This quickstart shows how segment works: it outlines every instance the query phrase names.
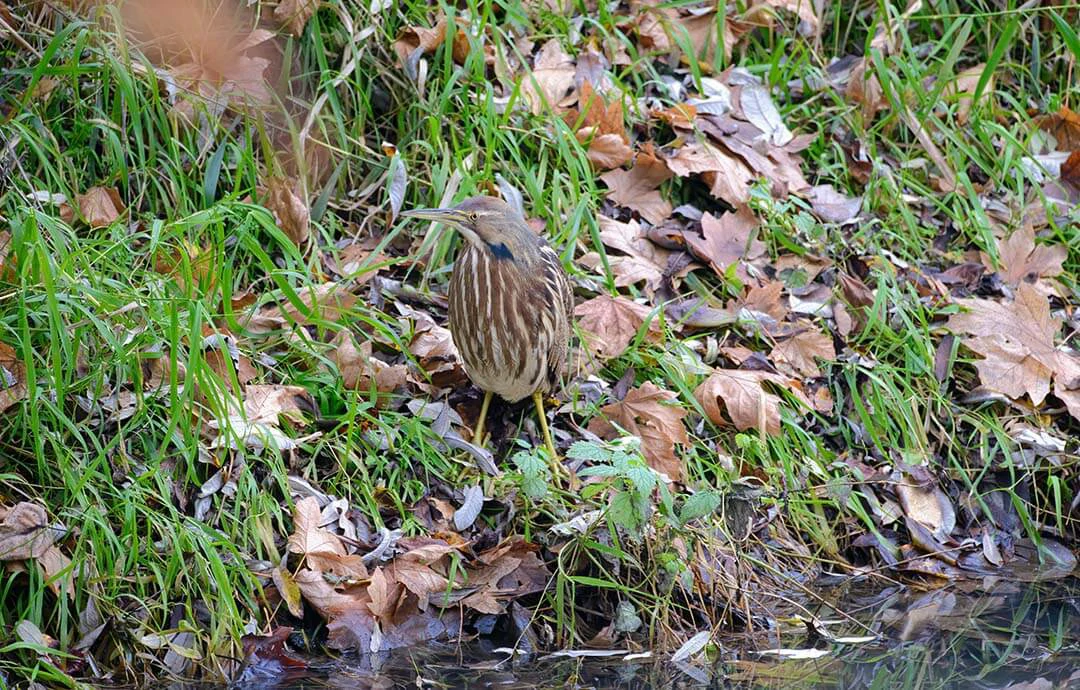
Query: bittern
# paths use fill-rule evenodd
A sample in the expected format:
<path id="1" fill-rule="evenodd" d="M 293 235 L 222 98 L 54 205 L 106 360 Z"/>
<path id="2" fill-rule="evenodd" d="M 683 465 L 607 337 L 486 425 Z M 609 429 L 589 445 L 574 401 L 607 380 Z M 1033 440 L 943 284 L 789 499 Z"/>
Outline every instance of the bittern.
<path id="1" fill-rule="evenodd" d="M 532 231 L 520 213 L 499 198 L 482 196 L 470 198 L 451 208 L 419 209 L 407 211 L 401 215 L 443 223 L 456 229 L 466 239 L 466 247 L 456 259 L 449 286 L 449 328 L 470 379 L 485 392 L 473 441 L 482 446 L 485 421 L 493 393 L 512 403 L 532 396 L 554 471 L 563 472 L 544 412 L 544 395 L 554 390 L 561 380 L 569 346 L 573 303 L 572 286 L 557 254 L 544 239 Z"/>

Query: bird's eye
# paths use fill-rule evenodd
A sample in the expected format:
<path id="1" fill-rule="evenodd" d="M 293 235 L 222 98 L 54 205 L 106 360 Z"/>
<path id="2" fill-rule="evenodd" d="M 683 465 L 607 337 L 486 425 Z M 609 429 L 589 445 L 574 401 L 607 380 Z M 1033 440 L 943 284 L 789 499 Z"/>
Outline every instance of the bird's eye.
<path id="1" fill-rule="evenodd" d="M 473 222 L 477 221 L 480 215 L 476 212 L 469 212 L 467 215 L 468 219 Z"/>

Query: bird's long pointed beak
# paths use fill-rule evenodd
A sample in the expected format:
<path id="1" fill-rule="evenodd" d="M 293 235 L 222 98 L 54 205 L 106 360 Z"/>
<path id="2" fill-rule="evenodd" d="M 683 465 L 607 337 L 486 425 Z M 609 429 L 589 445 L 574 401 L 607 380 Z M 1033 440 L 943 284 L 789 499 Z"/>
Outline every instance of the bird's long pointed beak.
<path id="1" fill-rule="evenodd" d="M 460 226 L 465 220 L 465 214 L 453 208 L 424 208 L 402 211 L 401 217 L 409 217 L 436 222 L 445 223 L 456 226 Z"/>

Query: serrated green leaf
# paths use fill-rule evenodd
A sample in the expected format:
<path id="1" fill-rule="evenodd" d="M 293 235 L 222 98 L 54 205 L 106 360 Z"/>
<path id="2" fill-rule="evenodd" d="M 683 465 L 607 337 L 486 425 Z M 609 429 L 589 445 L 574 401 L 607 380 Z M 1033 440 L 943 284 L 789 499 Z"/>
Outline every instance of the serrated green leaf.
<path id="1" fill-rule="evenodd" d="M 631 482 L 637 491 L 646 496 L 650 495 L 656 484 L 657 478 L 655 473 L 648 467 L 638 463 L 634 463 L 629 465 L 626 471 L 626 476 Z"/>
<path id="2" fill-rule="evenodd" d="M 622 473 L 619 468 L 608 465 L 595 465 L 593 466 L 587 467 L 577 472 L 578 476 L 584 477 L 591 476 L 611 477 L 620 476 Z"/>
<path id="3" fill-rule="evenodd" d="M 704 491 L 689 496 L 684 503 L 680 511 L 679 518 L 680 522 L 685 524 L 692 520 L 702 517 L 711 513 L 717 509 L 721 504 L 722 498 L 719 493 L 712 491 Z"/>
<path id="4" fill-rule="evenodd" d="M 595 443 L 583 441 L 578 441 L 571 445 L 567 453 L 568 457 L 575 459 L 587 460 L 597 462 L 606 462 L 610 454 L 607 450 Z"/>
<path id="5" fill-rule="evenodd" d="M 631 494 L 625 492 L 621 492 L 614 495 L 608 507 L 608 516 L 614 524 L 635 533 L 637 532 L 639 524 L 639 520 Z"/>

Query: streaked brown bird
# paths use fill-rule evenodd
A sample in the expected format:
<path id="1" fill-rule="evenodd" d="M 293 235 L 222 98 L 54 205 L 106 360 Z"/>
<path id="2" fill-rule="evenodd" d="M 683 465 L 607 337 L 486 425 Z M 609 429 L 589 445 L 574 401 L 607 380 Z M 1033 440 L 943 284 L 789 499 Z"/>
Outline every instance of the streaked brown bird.
<path id="1" fill-rule="evenodd" d="M 545 240 L 532 231 L 520 213 L 499 198 L 480 196 L 465 200 L 453 208 L 407 210 L 401 215 L 443 223 L 457 229 L 467 240 L 465 249 L 457 256 L 449 287 L 449 328 L 471 380 L 485 392 L 473 442 L 482 445 L 485 420 L 493 393 L 512 403 L 532 396 L 554 471 L 563 473 L 544 412 L 543 397 L 560 385 L 569 346 L 573 303 L 572 286 L 558 256 Z"/>

